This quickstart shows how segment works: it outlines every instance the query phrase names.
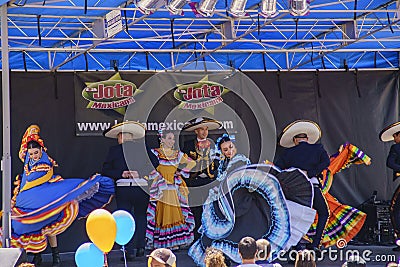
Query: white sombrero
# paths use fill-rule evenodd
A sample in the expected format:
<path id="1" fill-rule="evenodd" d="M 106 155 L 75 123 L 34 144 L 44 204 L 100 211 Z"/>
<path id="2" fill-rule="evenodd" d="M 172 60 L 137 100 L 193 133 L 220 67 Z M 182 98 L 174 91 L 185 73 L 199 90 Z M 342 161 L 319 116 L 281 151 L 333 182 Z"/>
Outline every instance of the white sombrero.
<path id="1" fill-rule="evenodd" d="M 400 131 L 400 122 L 396 122 L 388 126 L 381 131 L 379 135 L 380 140 L 384 142 L 393 141 L 394 139 L 393 134 L 394 134 Z"/>
<path id="2" fill-rule="evenodd" d="M 145 126 L 142 124 L 138 122 L 131 121 L 127 121 L 112 126 L 112 127 L 103 132 L 103 135 L 106 137 L 113 138 L 117 138 L 119 133 L 131 133 L 133 139 L 139 139 L 144 137 L 145 135 Z"/>
<path id="3" fill-rule="evenodd" d="M 195 118 L 185 123 L 182 129 L 184 131 L 193 131 L 198 128 L 201 127 L 208 127 L 208 130 L 215 130 L 221 127 L 222 126 L 221 122 L 218 121 L 210 118 L 204 117 L 197 117 L 199 118 Z"/>
<path id="4" fill-rule="evenodd" d="M 283 132 L 282 132 L 279 144 L 284 147 L 288 147 L 286 148 L 292 147 L 295 145 L 293 139 L 293 137 L 299 134 L 306 134 L 308 138 L 308 143 L 312 144 L 316 143 L 320 138 L 321 136 L 321 132 L 320 128 L 317 123 L 314 122 L 309 120 L 296 120 L 284 128 Z"/>

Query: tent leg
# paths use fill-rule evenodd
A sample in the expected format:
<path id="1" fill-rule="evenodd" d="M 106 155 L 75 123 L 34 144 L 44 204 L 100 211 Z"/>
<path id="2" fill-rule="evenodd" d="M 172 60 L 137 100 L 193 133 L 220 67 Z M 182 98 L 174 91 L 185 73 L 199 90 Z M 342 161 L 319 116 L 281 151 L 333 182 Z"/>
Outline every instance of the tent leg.
<path id="1" fill-rule="evenodd" d="M 7 2 L 1 6 L 1 39 L 2 71 L 2 98 L 3 130 L 3 152 L 1 164 L 2 176 L 2 202 L 3 214 L 2 225 L 3 235 L 2 237 L 3 247 L 10 247 L 11 225 L 10 213 L 11 187 L 11 156 L 10 149 L 11 145 L 10 138 L 10 100 L 9 93 L 10 95 L 9 80 L 9 54 L 8 41 Z"/>

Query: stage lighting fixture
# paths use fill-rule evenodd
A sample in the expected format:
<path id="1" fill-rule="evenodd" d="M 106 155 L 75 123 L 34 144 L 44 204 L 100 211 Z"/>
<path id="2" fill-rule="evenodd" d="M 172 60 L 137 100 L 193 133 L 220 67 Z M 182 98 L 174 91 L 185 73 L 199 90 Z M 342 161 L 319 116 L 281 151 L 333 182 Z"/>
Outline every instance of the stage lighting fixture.
<path id="1" fill-rule="evenodd" d="M 400 247 L 400 239 L 396 239 L 395 244 Z"/>
<path id="2" fill-rule="evenodd" d="M 182 11 L 183 7 L 187 2 L 187 0 L 171 0 L 167 5 L 167 9 L 173 14 L 178 15 L 182 14 Z"/>
<path id="3" fill-rule="evenodd" d="M 277 11 L 276 6 L 277 0 L 262 0 L 261 7 L 261 14 L 267 17 L 274 17 L 276 14 L 277 16 Z"/>
<path id="4" fill-rule="evenodd" d="M 302 16 L 306 15 L 309 11 L 310 7 L 308 0 L 289 0 L 289 11 L 291 15 L 296 16 Z"/>
<path id="5" fill-rule="evenodd" d="M 148 15 L 155 11 L 156 9 L 157 8 L 161 6 L 160 2 L 165 2 L 162 0 L 141 0 L 141 1 L 136 3 L 137 8 L 143 13 Z"/>
<path id="6" fill-rule="evenodd" d="M 210 17 L 213 15 L 215 8 L 216 5 L 218 0 L 201 0 L 198 6 L 197 11 L 202 15 L 206 17 Z"/>
<path id="7" fill-rule="evenodd" d="M 232 0 L 230 7 L 228 11 L 231 14 L 236 17 L 244 16 L 246 14 L 245 9 L 247 1 L 248 0 Z"/>

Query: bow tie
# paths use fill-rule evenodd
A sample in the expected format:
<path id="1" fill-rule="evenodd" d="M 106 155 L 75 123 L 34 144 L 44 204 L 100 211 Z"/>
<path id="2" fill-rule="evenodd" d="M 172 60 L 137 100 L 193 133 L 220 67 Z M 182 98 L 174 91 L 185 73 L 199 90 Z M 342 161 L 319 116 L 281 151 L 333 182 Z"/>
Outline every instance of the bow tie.
<path id="1" fill-rule="evenodd" d="M 204 149 L 209 148 L 211 144 L 209 140 L 201 140 L 203 141 L 198 141 L 197 144 L 197 148 L 200 149 Z"/>

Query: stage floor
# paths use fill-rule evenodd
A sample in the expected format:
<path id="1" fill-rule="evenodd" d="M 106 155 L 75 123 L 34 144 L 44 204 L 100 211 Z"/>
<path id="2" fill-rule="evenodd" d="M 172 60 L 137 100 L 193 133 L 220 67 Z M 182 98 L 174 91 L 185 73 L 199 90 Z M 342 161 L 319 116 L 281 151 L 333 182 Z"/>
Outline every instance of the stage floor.
<path id="1" fill-rule="evenodd" d="M 367 259 L 367 266 L 378 266 L 385 267 L 387 262 L 393 261 L 395 262 L 399 262 L 400 256 L 400 252 L 392 251 L 393 246 L 376 246 L 368 245 L 370 246 L 362 245 L 350 245 L 339 251 L 336 247 L 324 251 L 323 256 L 317 263 L 317 267 L 326 266 L 341 266 L 348 256 L 352 254 L 357 254 Z M 180 250 L 175 253 L 177 257 L 177 267 L 190 267 L 195 265 L 191 258 L 187 254 L 187 250 Z M 110 267 L 122 267 L 126 265 L 119 260 L 123 252 L 116 250 L 115 251 L 111 251 L 108 257 Z M 62 267 L 71 267 L 75 266 L 74 253 L 61 253 Z M 147 257 L 140 257 L 131 262 L 127 262 L 127 266 L 143 267 L 147 266 Z M 44 254 L 43 257 L 44 262 L 42 266 L 47 267 L 51 266 L 51 254 Z M 294 266 L 294 264 L 290 264 L 283 260 L 279 261 L 284 266 Z M 232 266 L 236 266 L 236 264 L 232 264 Z"/>

